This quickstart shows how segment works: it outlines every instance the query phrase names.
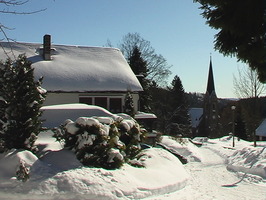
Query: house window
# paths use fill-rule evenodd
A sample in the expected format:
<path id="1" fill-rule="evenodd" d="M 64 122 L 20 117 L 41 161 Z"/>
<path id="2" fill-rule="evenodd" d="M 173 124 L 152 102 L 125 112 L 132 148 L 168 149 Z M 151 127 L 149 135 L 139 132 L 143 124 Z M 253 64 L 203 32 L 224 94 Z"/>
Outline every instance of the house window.
<path id="1" fill-rule="evenodd" d="M 109 110 L 113 113 L 118 113 L 122 112 L 122 99 L 120 98 L 110 98 L 109 105 Z"/>
<path id="2" fill-rule="evenodd" d="M 95 97 L 94 102 L 95 100 L 94 105 L 96 105 L 102 107 L 106 109 L 108 109 L 107 104 L 107 98 L 105 97 Z"/>
<path id="3" fill-rule="evenodd" d="M 79 97 L 79 103 L 85 103 L 83 104 L 93 105 L 92 98 L 90 97 Z"/>
<path id="4" fill-rule="evenodd" d="M 119 113 L 123 112 L 123 104 L 122 97 L 120 96 L 111 96 L 107 97 L 101 96 L 80 96 L 79 98 L 79 102 L 82 103 L 90 105 L 96 105 L 104 108 L 110 111 L 111 112 L 115 113 Z"/>

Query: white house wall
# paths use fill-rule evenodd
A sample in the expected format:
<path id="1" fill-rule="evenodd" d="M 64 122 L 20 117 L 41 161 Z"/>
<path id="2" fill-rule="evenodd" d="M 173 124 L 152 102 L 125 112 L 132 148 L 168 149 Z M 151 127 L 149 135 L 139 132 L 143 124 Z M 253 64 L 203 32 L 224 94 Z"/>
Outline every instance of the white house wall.
<path id="1" fill-rule="evenodd" d="M 44 103 L 44 106 L 53 105 L 63 104 L 74 103 L 79 103 L 79 97 L 105 97 L 109 98 L 116 97 L 121 97 L 122 101 L 123 106 L 124 105 L 126 94 L 122 93 L 48 93 L 46 99 Z M 134 101 L 134 107 L 135 111 L 138 111 L 139 105 L 139 95 L 136 93 L 132 93 L 133 103 Z"/>
<path id="2" fill-rule="evenodd" d="M 79 103 L 79 95 L 76 93 L 48 93 L 46 99 L 44 103 L 44 106 L 53 105 L 61 104 L 74 103 Z"/>

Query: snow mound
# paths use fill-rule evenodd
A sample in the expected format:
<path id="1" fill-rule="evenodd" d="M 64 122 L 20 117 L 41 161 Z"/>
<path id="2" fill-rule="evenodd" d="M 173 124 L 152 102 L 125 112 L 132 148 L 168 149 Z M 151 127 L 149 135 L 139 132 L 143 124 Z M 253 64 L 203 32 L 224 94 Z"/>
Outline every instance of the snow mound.
<path id="1" fill-rule="evenodd" d="M 184 143 L 180 143 L 168 136 L 162 136 L 162 138 L 161 143 L 166 146 L 167 146 L 168 149 L 176 152 L 187 159 L 189 161 L 194 161 L 201 162 L 202 158 L 202 156 L 197 146 L 187 140 L 188 139 L 183 139 L 184 141 Z"/>
<path id="2" fill-rule="evenodd" d="M 228 169 L 234 171 L 246 173 L 261 176 L 262 178 L 266 178 L 266 147 L 256 147 L 258 148 L 250 147 L 246 147 L 244 148 L 236 151 L 229 157 L 228 158 Z"/>
<path id="3" fill-rule="evenodd" d="M 121 170 L 111 170 L 83 167 L 61 172 L 52 177 L 48 178 L 39 184 L 38 187 L 31 191 L 32 194 L 58 195 L 68 196 L 66 195 L 75 193 L 81 195 L 85 195 L 99 199 L 116 199 L 120 198 L 125 199 L 136 199 L 143 198 L 174 191 L 184 188 L 188 179 L 188 175 L 179 160 L 163 149 L 149 149 L 145 151 L 145 155 L 142 160 L 146 167 L 144 168 L 136 168 L 129 165 L 124 165 Z"/>
<path id="4" fill-rule="evenodd" d="M 145 167 L 141 168 L 134 167 L 127 164 L 123 165 L 121 169 L 113 170 L 108 170 L 100 168 L 86 167 L 81 164 L 77 159 L 74 152 L 62 148 L 60 143 L 53 138 L 51 130 L 40 134 L 36 144 L 40 151 L 38 154 L 39 158 L 30 152 L 26 151 L 13 150 L 6 153 L 0 154 L 0 186 L 1 190 L 0 193 L 1 199 L 43 199 L 47 200 L 52 199 L 109 199 L 138 199 L 161 195 L 179 190 L 185 187 L 189 179 L 189 175 L 179 160 L 173 155 L 164 149 L 154 148 L 143 150 L 139 160 Z M 25 165 L 30 171 L 29 178 L 26 182 L 22 182 L 16 179 L 15 175 L 21 160 L 25 161 Z M 116 156 L 121 156 L 116 152 L 109 152 Z"/>
<path id="5" fill-rule="evenodd" d="M 11 178 L 15 176 L 16 176 L 16 171 L 18 170 L 19 166 L 21 163 L 24 164 L 25 167 L 30 168 L 38 159 L 32 152 L 25 150 L 16 150 L 14 149 L 2 154 L 0 154 L 0 174 L 1 180 L 3 177 L 7 177 Z"/>

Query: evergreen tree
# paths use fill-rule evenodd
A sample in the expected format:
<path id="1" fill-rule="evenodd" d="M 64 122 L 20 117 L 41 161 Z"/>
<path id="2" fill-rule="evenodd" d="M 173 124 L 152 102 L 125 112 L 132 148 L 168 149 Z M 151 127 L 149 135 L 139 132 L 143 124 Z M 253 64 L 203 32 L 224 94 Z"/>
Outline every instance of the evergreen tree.
<path id="1" fill-rule="evenodd" d="M 124 112 L 132 117 L 134 117 L 135 113 L 134 108 L 134 104 L 132 94 L 131 96 L 130 92 L 127 92 L 127 94 L 125 98 L 125 105 Z"/>
<path id="2" fill-rule="evenodd" d="M 171 131 L 175 131 L 176 132 L 171 134 L 180 134 L 184 136 L 189 137 L 191 136 L 191 124 L 188 112 L 188 107 L 184 90 L 181 80 L 178 76 L 175 76 L 172 82 L 172 86 L 170 89 L 170 97 L 169 101 L 171 107 L 170 118 L 169 122 L 170 128 Z"/>
<path id="3" fill-rule="evenodd" d="M 203 11 L 202 15 L 206 19 L 209 26 L 220 31 L 215 36 L 214 48 L 225 55 L 236 56 L 240 60 L 248 64 L 252 69 L 256 69 L 259 75 L 261 81 L 266 82 L 266 70 L 265 66 L 266 62 L 266 53 L 265 48 L 266 42 L 265 31 L 266 5 L 264 0 L 257 0 L 255 1 L 249 0 L 194 0 L 195 2 L 199 2 Z"/>
<path id="4" fill-rule="evenodd" d="M 139 81 L 142 86 L 143 90 L 143 91 L 139 93 L 140 95 L 140 110 L 146 112 L 150 112 L 151 110 L 150 106 L 151 100 L 151 96 L 149 92 L 150 82 L 147 78 L 148 69 L 147 68 L 147 64 L 141 56 L 141 52 L 139 50 L 137 46 L 135 46 L 131 55 L 129 59 L 129 64 L 132 70 L 138 78 Z"/>
<path id="5" fill-rule="evenodd" d="M 41 122 L 39 118 L 41 114 L 40 108 L 44 100 L 45 95 L 46 91 L 41 88 L 41 84 L 42 80 L 40 79 L 37 81 L 34 80 L 34 70 L 31 66 L 31 62 L 27 60 L 26 55 L 20 55 L 13 63 L 9 58 L 5 63 L 1 63 L 0 76 L 0 85 L 2 89 L 0 95 L 5 101 L 5 107 L 3 108 L 5 115 L 1 122 L 2 129 L 0 133 L 0 137 L 3 143 L 4 149 L 13 149 L 11 148 L 19 149 L 23 149 L 34 150 L 34 143 L 41 128 Z"/>

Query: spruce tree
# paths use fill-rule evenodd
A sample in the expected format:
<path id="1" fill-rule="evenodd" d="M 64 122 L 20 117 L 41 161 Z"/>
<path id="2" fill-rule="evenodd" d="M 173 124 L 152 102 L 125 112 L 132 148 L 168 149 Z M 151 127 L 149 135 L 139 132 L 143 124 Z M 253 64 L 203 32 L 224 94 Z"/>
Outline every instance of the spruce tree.
<path id="1" fill-rule="evenodd" d="M 146 61 L 142 58 L 141 53 L 137 46 L 135 46 L 133 50 L 132 54 L 129 59 L 129 64 L 133 72 L 134 72 L 138 79 L 143 89 L 143 91 L 139 93 L 140 95 L 140 110 L 146 112 L 150 112 L 151 110 L 150 106 L 151 100 L 151 96 L 149 92 L 150 82 L 147 78 L 147 71 L 148 73 L 147 65 Z"/>
<path id="2" fill-rule="evenodd" d="M 5 101 L 5 107 L 3 108 L 5 115 L 1 122 L 2 129 L 0 135 L 5 150 L 14 148 L 17 149 L 23 149 L 34 150 L 34 143 L 41 128 L 41 122 L 39 118 L 41 114 L 40 108 L 44 100 L 46 91 L 43 89 L 41 87 L 42 80 L 40 79 L 37 81 L 34 80 L 34 70 L 31 66 L 31 62 L 27 60 L 26 55 L 20 55 L 14 62 L 9 59 L 4 63 L 0 64 L 1 68 L 0 73 L 1 96 Z"/>
<path id="3" fill-rule="evenodd" d="M 169 119 L 169 127 L 170 125 L 169 131 L 172 132 L 174 131 L 174 133 L 170 133 L 175 135 L 180 134 L 184 136 L 189 137 L 191 136 L 191 124 L 188 112 L 188 104 L 187 104 L 185 92 L 180 78 L 176 75 L 173 80 L 172 82 L 172 86 L 170 89 L 170 97 L 169 102 L 171 109 Z"/>

